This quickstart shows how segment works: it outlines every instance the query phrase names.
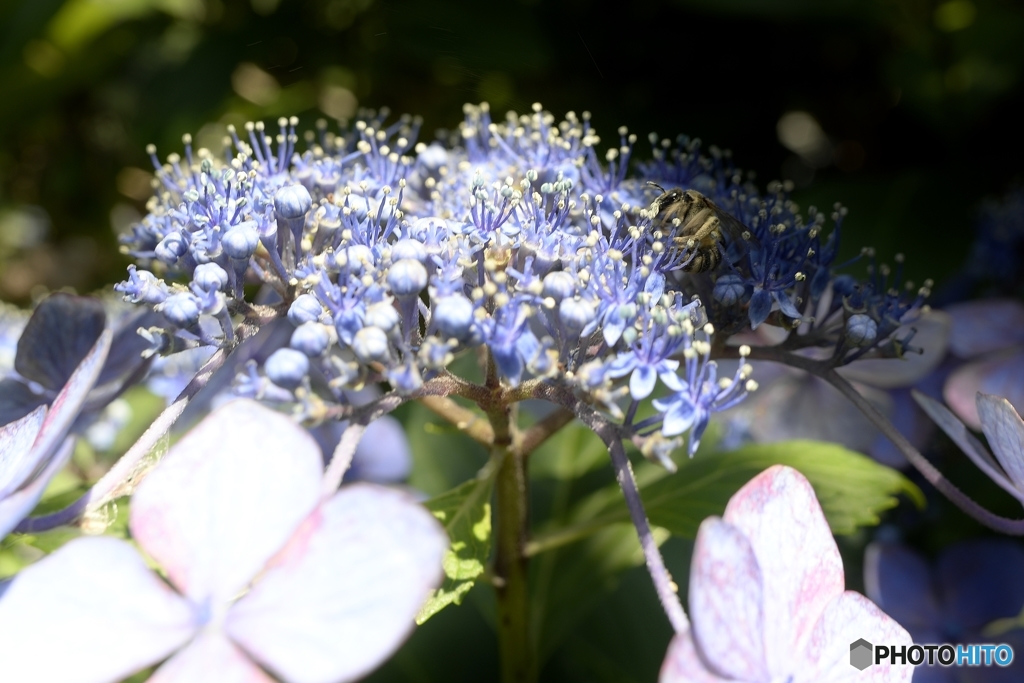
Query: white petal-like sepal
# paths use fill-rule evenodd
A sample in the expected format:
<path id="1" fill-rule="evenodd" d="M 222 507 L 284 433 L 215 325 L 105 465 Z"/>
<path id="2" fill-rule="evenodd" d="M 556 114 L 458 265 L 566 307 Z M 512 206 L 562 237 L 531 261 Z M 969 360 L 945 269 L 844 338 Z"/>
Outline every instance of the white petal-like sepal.
<path id="1" fill-rule="evenodd" d="M 774 674 L 789 669 L 794 652 L 800 651 L 826 605 L 844 590 L 844 575 L 841 557 L 810 483 L 795 469 L 777 465 L 766 470 L 749 482 L 731 498 L 723 518 L 741 530 L 750 542 L 763 577 L 763 615 L 765 626 L 765 648 L 770 671 Z"/>
<path id="2" fill-rule="evenodd" d="M 253 589 L 229 610 L 225 627 L 229 635 L 254 657 L 288 683 L 333 683 L 358 679 L 384 661 L 409 634 L 430 590 L 439 584 L 442 573 L 442 557 L 449 539 L 432 515 L 402 492 L 363 484 L 345 488 L 310 516 L 281 555 L 277 557 Z"/>
<path id="3" fill-rule="evenodd" d="M 117 681 L 164 658 L 190 639 L 198 629 L 193 608 L 154 574 L 132 546 L 121 540 L 104 537 L 78 538 L 18 574 L 0 601 L 0 678 L 6 683 L 103 683 Z"/>
<path id="4" fill-rule="evenodd" d="M 177 443 L 139 487 L 132 500 L 130 530 L 141 546 L 158 561 L 178 589 L 197 603 L 225 603 L 236 597 L 256 576 L 270 558 L 281 549 L 318 502 L 322 469 L 321 451 L 310 435 L 287 417 L 250 400 L 236 400 L 214 411 Z"/>

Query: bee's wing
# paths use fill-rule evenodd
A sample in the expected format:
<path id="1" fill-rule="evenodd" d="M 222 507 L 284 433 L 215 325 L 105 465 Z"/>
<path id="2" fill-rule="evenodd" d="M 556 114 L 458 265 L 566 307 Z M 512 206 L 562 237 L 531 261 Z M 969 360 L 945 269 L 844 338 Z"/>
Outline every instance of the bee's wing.
<path id="1" fill-rule="evenodd" d="M 745 254 L 751 245 L 759 249 L 761 245 L 754 232 L 729 213 L 710 200 L 708 199 L 708 203 L 712 208 L 719 219 L 722 231 L 728 233 L 733 243 Z"/>

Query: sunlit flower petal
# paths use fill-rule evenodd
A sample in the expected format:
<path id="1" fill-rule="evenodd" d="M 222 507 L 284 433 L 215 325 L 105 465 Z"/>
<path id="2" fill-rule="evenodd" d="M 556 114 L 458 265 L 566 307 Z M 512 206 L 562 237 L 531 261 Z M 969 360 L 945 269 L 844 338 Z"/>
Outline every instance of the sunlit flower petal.
<path id="1" fill-rule="evenodd" d="M 273 562 L 251 592 L 230 609 L 225 630 L 257 659 L 289 681 L 297 683 L 327 683 L 358 678 L 374 668 L 405 639 L 430 590 L 441 579 L 441 559 L 448 539 L 432 516 L 399 492 L 368 485 L 355 485 L 338 493 L 303 524 L 287 547 Z"/>
<path id="2" fill-rule="evenodd" d="M 863 675 L 849 663 L 849 644 L 861 637 L 877 643 L 910 644 L 909 634 L 860 594 L 844 590 L 843 568 L 837 547 L 809 482 L 794 469 L 775 465 L 753 479 L 731 498 L 722 519 L 711 517 L 701 525 L 696 542 L 690 584 L 691 625 L 673 640 L 662 668 L 661 682 L 727 680 L 760 683 L 775 681 L 814 683 L 821 681 L 909 681 L 914 668 L 881 666 Z"/>
<path id="3" fill-rule="evenodd" d="M 811 487 L 805 478 L 793 469 L 776 466 L 756 477 L 731 498 L 723 518 L 735 526 L 748 538 L 761 570 L 764 582 L 764 617 L 766 625 L 771 625 L 765 641 L 768 665 L 772 671 L 783 671 L 793 653 L 801 648 L 826 604 L 844 590 L 844 579 L 842 561 L 830 530 Z"/>
<path id="4" fill-rule="evenodd" d="M 252 661 L 240 648 L 229 640 L 222 632 L 215 630 L 207 630 L 201 633 L 184 648 L 175 654 L 167 661 L 148 679 L 148 683 L 195 683 L 208 681 L 212 683 L 274 683 L 272 678 L 256 665 Z"/>
<path id="5" fill-rule="evenodd" d="M 709 667 L 716 673 L 731 679 L 756 680 L 759 674 L 767 669 L 764 638 L 765 628 L 763 576 L 749 541 L 739 529 L 719 518 L 711 517 L 701 524 L 694 550 L 689 588 L 691 616 L 701 627 L 693 635 Z"/>
<path id="6" fill-rule="evenodd" d="M 190 639 L 199 627 L 193 607 L 162 582 L 129 544 L 114 538 L 79 538 L 19 573 L 0 601 L 0 659 L 3 663 L 3 679 L 18 683 L 97 683 L 118 680 L 165 657 Z"/>
<path id="7" fill-rule="evenodd" d="M 196 602 L 225 602 L 235 597 L 283 545 L 317 504 L 323 460 L 316 442 L 288 418 L 250 401 L 238 400 L 224 406 L 182 438 L 157 469 L 144 480 L 133 497 L 130 526 L 134 538 L 164 568 L 173 584 Z"/>

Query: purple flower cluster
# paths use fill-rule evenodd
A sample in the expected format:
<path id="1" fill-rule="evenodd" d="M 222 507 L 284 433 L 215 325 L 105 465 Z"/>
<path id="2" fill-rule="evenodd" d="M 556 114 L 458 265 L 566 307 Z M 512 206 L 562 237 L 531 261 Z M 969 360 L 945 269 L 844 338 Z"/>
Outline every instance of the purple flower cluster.
<path id="1" fill-rule="evenodd" d="M 295 153 L 295 120 L 281 119 L 275 140 L 262 124 L 246 125 L 247 140 L 233 133 L 224 159 L 185 141 L 184 157 L 172 153 L 163 165 L 153 156 L 159 182 L 147 215 L 125 239 L 125 250 L 140 262 L 117 288 L 131 302 L 153 305 L 168 320 L 163 334 L 150 330 L 153 345 L 167 351 L 196 346 L 232 347 L 233 319 L 253 313 L 244 285 L 262 284 L 261 301 L 277 301 L 274 315 L 286 315 L 295 327 L 288 344 L 239 377 L 239 393 L 280 400 L 303 396 L 312 383 L 330 388 L 339 402 L 344 390 L 383 380 L 407 395 L 444 370 L 460 350 L 487 345 L 502 379 L 513 387 L 528 378 L 563 377 L 617 414 L 619 399 L 641 400 L 651 395 L 659 378 L 674 395 L 661 403 L 673 416 L 663 431 L 669 437 L 693 425 L 701 431 L 710 413 L 741 400 L 753 385 L 746 365 L 732 377 L 719 379 L 708 358 L 713 330 L 702 302 L 714 301 L 712 319 L 749 318 L 755 325 L 768 318 L 771 307 L 793 317 L 826 287 L 837 233 L 822 246 L 818 217 L 806 227 L 780 186 L 763 199 L 717 151 L 706 158 L 691 143 L 685 152 L 658 150 L 655 162 L 641 168 L 642 178 L 626 178 L 636 137 L 620 128 L 620 144 L 600 158 L 588 115 L 569 114 L 560 122 L 536 104 L 531 113 L 493 122 L 486 105 L 470 106 L 454 140 L 415 145 L 418 123 L 406 117 L 387 127 L 384 114 L 371 115 L 337 136 L 321 128 L 304 153 Z M 758 245 L 749 258 L 726 241 L 724 268 L 699 281 L 682 270 L 694 254 L 675 245 L 659 226 L 648 181 L 697 187 L 749 225 Z M 741 277 L 732 299 L 719 294 Z"/>

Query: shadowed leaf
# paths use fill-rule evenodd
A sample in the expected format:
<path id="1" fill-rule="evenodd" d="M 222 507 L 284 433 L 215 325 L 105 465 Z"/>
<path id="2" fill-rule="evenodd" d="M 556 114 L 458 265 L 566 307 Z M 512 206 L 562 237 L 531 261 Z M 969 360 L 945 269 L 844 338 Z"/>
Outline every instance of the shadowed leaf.
<path id="1" fill-rule="evenodd" d="M 470 590 L 479 576 L 483 573 L 490 553 L 492 528 L 490 499 L 494 481 L 492 476 L 481 479 L 472 479 L 447 492 L 426 501 L 425 505 L 443 525 L 452 541 L 443 560 L 445 576 L 444 584 L 435 591 L 418 615 L 416 621 L 421 624 L 449 604 L 460 604 L 464 595 Z"/>

